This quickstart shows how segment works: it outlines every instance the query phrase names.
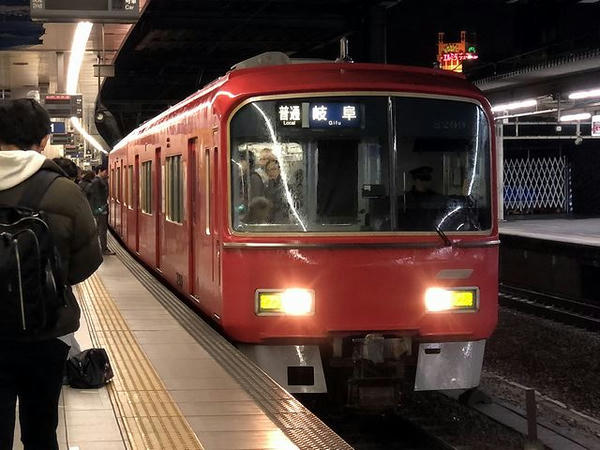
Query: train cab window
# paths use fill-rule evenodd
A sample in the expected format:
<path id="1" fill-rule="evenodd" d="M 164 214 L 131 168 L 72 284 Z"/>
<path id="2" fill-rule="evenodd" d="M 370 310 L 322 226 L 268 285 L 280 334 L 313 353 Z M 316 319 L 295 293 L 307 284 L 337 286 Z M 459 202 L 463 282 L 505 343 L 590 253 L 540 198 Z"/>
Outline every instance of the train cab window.
<path id="1" fill-rule="evenodd" d="M 153 195 L 152 188 L 153 190 L 152 181 L 152 161 L 147 161 L 142 163 L 141 172 L 140 195 L 140 199 L 141 209 L 143 213 L 152 214 Z"/>
<path id="2" fill-rule="evenodd" d="M 485 230 L 491 226 L 491 215 L 489 126 L 480 107 L 471 102 L 408 97 L 368 96 L 333 96 L 269 100 L 252 102 L 239 109 L 231 120 L 231 178 L 232 228 L 239 232 L 333 232 L 337 233 L 434 231 L 438 229 L 453 231 Z M 429 197 L 419 196 L 423 178 L 429 177 L 431 182 L 425 189 Z"/>
<path id="3" fill-rule="evenodd" d="M 177 223 L 182 223 L 184 214 L 183 207 L 183 176 L 182 157 L 181 155 L 166 157 L 166 171 L 165 175 L 166 191 L 166 206 L 167 220 Z"/>
<path id="4" fill-rule="evenodd" d="M 491 225 L 491 195 L 490 188 L 489 127 L 481 108 L 471 103 L 432 99 L 398 98 L 395 102 L 395 119 L 398 154 L 396 171 L 400 179 L 397 190 L 398 218 L 397 227 L 401 230 L 430 231 L 437 228 L 446 231 L 476 231 L 489 229 Z"/>

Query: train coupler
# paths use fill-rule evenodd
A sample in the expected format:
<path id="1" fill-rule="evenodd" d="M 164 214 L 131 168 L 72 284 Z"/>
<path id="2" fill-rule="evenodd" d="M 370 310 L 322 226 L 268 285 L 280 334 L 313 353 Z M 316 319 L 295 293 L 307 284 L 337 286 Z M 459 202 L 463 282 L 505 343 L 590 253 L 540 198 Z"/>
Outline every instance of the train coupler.
<path id="1" fill-rule="evenodd" d="M 398 337 L 387 338 L 380 334 L 369 334 L 362 338 L 353 339 L 353 352 L 352 356 L 353 366 L 353 375 L 348 381 L 348 389 L 347 406 L 360 408 L 364 410 L 375 410 L 379 411 L 394 408 L 400 404 L 402 387 L 402 383 L 405 377 L 406 357 L 410 355 L 411 349 L 411 343 L 410 338 Z"/>

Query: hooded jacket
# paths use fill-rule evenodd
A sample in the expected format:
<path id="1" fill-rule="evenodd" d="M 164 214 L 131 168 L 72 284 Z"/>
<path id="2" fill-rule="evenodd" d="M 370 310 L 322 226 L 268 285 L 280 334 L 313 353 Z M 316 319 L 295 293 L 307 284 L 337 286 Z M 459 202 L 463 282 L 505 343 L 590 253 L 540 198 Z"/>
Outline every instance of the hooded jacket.
<path id="1" fill-rule="evenodd" d="M 71 290 L 70 286 L 86 279 L 98 268 L 102 261 L 95 223 L 87 199 L 75 183 L 65 177 L 60 177 L 53 182 L 41 199 L 39 209 L 47 214 L 49 227 L 61 258 L 63 279 L 67 280 L 66 299 L 67 307 L 60 310 L 59 317 L 56 326 L 37 336 L 34 340 L 41 340 L 59 337 L 75 331 L 79 328 L 80 310 Z M 64 175 L 60 168 L 54 163 L 35 151 L 0 151 L 0 205 L 16 206 L 21 198 L 24 190 L 32 177 L 38 170 L 43 169 L 54 171 Z"/>

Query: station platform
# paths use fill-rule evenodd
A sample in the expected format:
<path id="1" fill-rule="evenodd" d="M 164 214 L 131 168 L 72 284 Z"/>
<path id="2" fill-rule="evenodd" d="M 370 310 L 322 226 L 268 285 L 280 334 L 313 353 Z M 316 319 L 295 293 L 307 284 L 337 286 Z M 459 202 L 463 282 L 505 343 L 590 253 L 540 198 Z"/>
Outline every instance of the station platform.
<path id="1" fill-rule="evenodd" d="M 506 221 L 499 223 L 500 235 L 515 236 L 580 245 L 596 246 L 600 247 L 600 218 L 554 218 L 552 219 L 523 219 Z"/>
<path id="2" fill-rule="evenodd" d="M 546 295 L 581 301 L 600 301 L 597 288 L 597 281 L 600 276 L 600 218 L 550 218 L 546 219 L 517 219 L 500 223 L 500 281 L 505 286 L 529 290 Z"/>
<path id="3" fill-rule="evenodd" d="M 82 324 L 76 336 L 81 348 L 104 347 L 108 352 L 115 376 L 105 388 L 85 390 L 63 387 L 59 407 L 60 421 L 58 431 L 60 450 L 166 449 L 351 449 L 347 444 L 299 402 L 271 379 L 135 261 L 111 236 L 110 246 L 118 255 L 105 257 L 104 263 L 94 275 L 74 288 L 82 309 Z M 22 449 L 17 424 L 14 449 Z"/>

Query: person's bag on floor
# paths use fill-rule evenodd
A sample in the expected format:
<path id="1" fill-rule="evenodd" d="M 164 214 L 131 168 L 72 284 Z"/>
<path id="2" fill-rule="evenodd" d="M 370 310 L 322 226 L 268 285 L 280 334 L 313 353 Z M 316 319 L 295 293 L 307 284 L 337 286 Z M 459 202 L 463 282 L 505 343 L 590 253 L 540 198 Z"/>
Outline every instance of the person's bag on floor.
<path id="1" fill-rule="evenodd" d="M 110 363 L 108 356 L 105 350 L 101 348 L 93 348 L 84 351 L 70 358 L 66 363 L 68 381 L 71 387 L 81 389 L 90 389 L 102 387 L 112 380 L 114 375 Z"/>

